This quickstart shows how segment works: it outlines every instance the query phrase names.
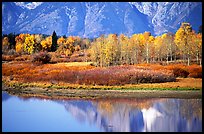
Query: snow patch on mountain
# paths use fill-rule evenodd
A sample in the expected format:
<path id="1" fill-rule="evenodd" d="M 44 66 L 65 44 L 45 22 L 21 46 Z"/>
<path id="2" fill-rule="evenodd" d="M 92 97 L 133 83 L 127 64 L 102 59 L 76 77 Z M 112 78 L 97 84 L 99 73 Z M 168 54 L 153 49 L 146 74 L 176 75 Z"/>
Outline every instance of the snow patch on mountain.
<path id="1" fill-rule="evenodd" d="M 77 16 L 77 12 L 75 8 L 74 7 L 71 11 L 70 15 L 69 13 L 69 18 L 70 20 L 68 26 L 68 34 L 74 32 L 74 30 L 75 30 L 77 26 L 77 22 L 78 18 Z"/>
<path id="2" fill-rule="evenodd" d="M 134 25 L 132 20 L 130 19 L 129 18 L 130 12 L 128 9 L 125 13 L 124 20 L 124 25 L 125 25 L 127 29 L 127 33 L 126 34 L 127 36 L 131 36 L 134 32 Z"/>
<path id="3" fill-rule="evenodd" d="M 41 31 L 44 31 L 45 34 L 52 34 L 53 30 L 54 29 L 57 33 L 62 34 L 62 30 L 61 26 L 62 20 L 60 16 L 58 15 L 58 11 L 56 10 L 48 14 L 42 14 L 36 18 L 32 21 L 27 24 L 22 25 L 22 28 L 20 28 L 20 32 L 24 32 L 27 31 L 27 32 L 31 31 L 35 31 L 39 33 L 41 33 Z M 50 21 L 47 21 L 48 20 Z"/>
<path id="4" fill-rule="evenodd" d="M 156 35 L 158 35 L 171 30 L 174 29 L 176 29 L 179 24 L 180 23 L 184 21 L 185 21 L 185 19 L 194 8 L 199 4 L 201 4 L 202 3 L 194 2 L 128 2 L 133 5 L 142 13 L 148 16 L 149 21 L 154 27 L 154 31 Z M 172 25 L 169 25 L 170 24 Z"/>
<path id="5" fill-rule="evenodd" d="M 86 10 L 85 25 L 84 23 L 85 27 L 84 37 L 88 36 L 92 36 L 95 37 L 99 36 L 99 33 L 104 32 L 103 27 L 103 25 L 101 23 L 102 20 L 106 18 L 105 17 L 103 14 L 103 11 L 105 7 L 105 6 L 104 4 L 101 8 L 98 3 L 97 3 L 93 5 L 89 4 L 91 3 L 86 3 Z"/>
<path id="6" fill-rule="evenodd" d="M 26 5 L 26 2 L 14 2 L 16 5 L 21 7 L 24 8 L 30 9 L 34 9 L 43 3 L 44 2 L 28 2 Z"/>
<path id="7" fill-rule="evenodd" d="M 194 2 L 42 2 L 2 2 L 2 32 L 7 34 L 11 32 L 20 33 L 34 33 L 51 34 L 55 30 L 58 35 L 90 37 L 99 37 L 102 33 L 106 35 L 112 33 L 121 34 L 121 33 L 125 34 L 129 36 L 135 33 L 142 33 L 145 31 L 150 31 L 154 35 L 158 35 L 162 34 L 167 31 L 174 32 L 177 30 L 181 22 L 188 20 L 189 22 L 193 22 L 194 26 L 192 27 L 198 28 L 199 23 L 203 23 L 200 19 L 202 14 L 202 3 Z"/>

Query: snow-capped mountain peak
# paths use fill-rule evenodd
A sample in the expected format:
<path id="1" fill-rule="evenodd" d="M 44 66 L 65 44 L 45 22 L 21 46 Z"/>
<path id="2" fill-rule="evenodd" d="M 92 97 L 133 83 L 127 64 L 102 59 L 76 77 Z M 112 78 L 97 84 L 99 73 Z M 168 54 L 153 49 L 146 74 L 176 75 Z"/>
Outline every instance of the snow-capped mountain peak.
<path id="1" fill-rule="evenodd" d="M 18 6 L 19 6 L 23 8 L 32 9 L 34 9 L 43 3 L 44 2 L 13 2 Z"/>
<path id="2" fill-rule="evenodd" d="M 198 2 L 2 2 L 2 34 L 14 32 L 17 33 L 38 33 L 47 34 L 51 35 L 54 29 L 58 35 L 75 35 L 85 37 L 97 37 L 102 34 L 106 34 L 115 33 L 119 34 L 123 33 L 129 36 L 135 33 L 142 33 L 145 31 L 150 31 L 154 35 L 159 35 L 165 32 L 175 32 L 180 26 L 181 22 L 187 21 L 191 23 L 193 28 L 197 30 L 202 23 L 202 3 Z"/>

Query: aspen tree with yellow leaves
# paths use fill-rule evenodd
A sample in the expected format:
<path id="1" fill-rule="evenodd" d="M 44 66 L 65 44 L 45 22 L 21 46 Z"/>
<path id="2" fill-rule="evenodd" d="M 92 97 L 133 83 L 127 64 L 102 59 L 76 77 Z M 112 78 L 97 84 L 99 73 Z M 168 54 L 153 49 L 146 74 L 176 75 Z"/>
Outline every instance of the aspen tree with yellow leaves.
<path id="1" fill-rule="evenodd" d="M 146 59 L 146 63 L 149 63 L 149 57 L 150 51 L 149 53 L 150 49 L 150 42 L 148 42 L 152 40 L 152 36 L 150 40 L 151 33 L 149 32 L 144 32 L 143 34 L 145 42 L 144 45 L 145 49 L 144 50 L 144 58 Z"/>
<path id="2" fill-rule="evenodd" d="M 60 37 L 57 41 L 58 47 L 56 52 L 62 55 L 69 56 L 71 56 L 75 49 L 74 42 L 75 42 L 75 38 L 73 36 L 69 36 L 69 37 L 65 39 L 66 38 Z"/>
<path id="3" fill-rule="evenodd" d="M 202 56 L 202 34 L 201 33 L 195 34 L 197 33 L 193 32 L 193 41 L 192 39 L 193 43 L 193 45 L 192 52 L 193 50 L 193 55 L 196 59 L 197 64 L 200 64 L 201 66 Z"/>
<path id="4" fill-rule="evenodd" d="M 163 53 L 166 53 L 166 63 L 169 64 L 169 57 L 171 62 L 173 61 L 173 53 L 175 50 L 174 38 L 173 34 L 169 33 L 166 33 L 161 36 L 162 40 L 163 47 L 162 48 L 164 49 L 161 49 L 165 52 Z"/>
<path id="5" fill-rule="evenodd" d="M 33 54 L 34 52 L 35 47 L 34 44 L 35 46 L 34 35 L 27 34 L 29 35 L 26 37 L 25 38 L 24 47 L 24 51 L 30 53 L 28 54 Z"/>
<path id="6" fill-rule="evenodd" d="M 47 37 L 44 41 L 43 39 L 41 42 L 41 45 L 43 50 L 46 51 L 50 51 L 52 43 L 52 36 Z"/>
<path id="7" fill-rule="evenodd" d="M 17 53 L 23 53 L 24 51 L 24 46 L 25 38 L 30 35 L 26 34 L 21 34 L 17 36 L 16 35 L 15 42 L 16 40 L 16 44 L 15 48 Z"/>
<path id="8" fill-rule="evenodd" d="M 180 28 L 177 31 L 175 35 L 175 40 L 174 40 L 176 44 L 180 50 L 180 54 L 183 55 L 183 60 L 185 61 L 187 57 L 187 65 L 191 65 L 190 64 L 191 53 L 190 53 L 192 45 L 191 43 L 192 37 L 192 28 L 190 24 L 188 23 L 182 23 Z"/>
<path id="9" fill-rule="evenodd" d="M 161 61 L 162 61 L 162 53 L 163 55 L 162 50 L 162 40 L 161 36 L 156 36 L 158 37 L 155 37 L 154 45 L 155 49 L 155 58 L 158 62 Z"/>
<path id="10" fill-rule="evenodd" d="M 119 42 L 121 53 L 121 57 L 120 58 L 121 64 L 128 64 L 129 60 L 128 59 L 128 39 L 129 41 L 128 37 L 123 34 L 122 33 L 119 37 Z"/>

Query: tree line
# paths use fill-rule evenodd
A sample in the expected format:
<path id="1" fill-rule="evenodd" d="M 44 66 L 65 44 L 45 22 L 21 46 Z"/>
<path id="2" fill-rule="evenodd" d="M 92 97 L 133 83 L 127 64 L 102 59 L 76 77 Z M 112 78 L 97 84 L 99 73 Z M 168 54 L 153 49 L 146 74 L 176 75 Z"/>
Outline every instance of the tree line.
<path id="1" fill-rule="evenodd" d="M 74 51 L 78 51 L 82 49 L 87 49 L 90 44 L 90 40 L 86 38 L 81 38 L 77 36 L 70 36 L 68 37 L 64 36 L 58 37 L 55 31 L 54 31 L 52 35 L 32 34 L 24 33 L 16 35 L 11 33 L 12 34 L 7 35 L 3 35 L 2 42 L 2 53 L 4 54 L 8 54 L 9 52 L 13 52 L 10 54 L 32 54 L 40 52 L 40 51 L 55 52 L 61 55 L 65 55 L 67 57 L 73 54 Z"/>
<path id="2" fill-rule="evenodd" d="M 68 37 L 64 36 L 58 37 L 55 30 L 52 35 L 32 34 L 21 34 L 17 35 L 13 34 L 5 35 L 2 36 L 2 53 L 7 53 L 12 49 L 14 53 L 23 54 L 31 54 L 36 53 L 42 51 L 55 52 L 61 55 L 70 56 L 76 51 L 83 50 L 87 49 L 91 57 L 92 61 L 96 63 L 96 65 L 102 67 L 107 66 L 127 64 L 152 63 L 162 62 L 166 62 L 166 64 L 180 60 L 185 61 L 188 66 L 194 60 L 201 65 L 202 57 L 202 27 L 199 28 L 199 33 L 197 33 L 193 30 L 191 25 L 188 23 L 182 23 L 180 27 L 175 34 L 171 33 L 165 33 L 160 36 L 153 37 L 150 32 L 146 32 L 138 34 L 134 34 L 130 37 L 126 36 L 123 34 L 118 35 L 116 34 L 102 35 L 99 37 L 92 40 L 87 38 L 81 38 L 77 36 L 70 36 Z"/>
<path id="3" fill-rule="evenodd" d="M 94 41 L 92 43 L 90 50 L 92 56 L 92 60 L 97 63 L 97 65 L 102 67 L 105 66 L 117 65 L 126 64 L 151 63 L 166 62 L 166 64 L 179 60 L 186 61 L 186 64 L 189 65 L 193 59 L 196 59 L 197 64 L 201 65 L 202 55 L 202 33 L 197 33 L 194 31 L 189 23 L 182 23 L 181 27 L 177 30 L 175 34 L 171 33 L 165 33 L 160 36 L 155 36 L 157 37 L 152 36 L 150 32 L 146 32 L 138 34 L 134 34 L 130 37 L 128 37 L 123 34 L 118 35 L 114 34 L 110 34 L 106 37 L 103 35 L 98 38 Z"/>

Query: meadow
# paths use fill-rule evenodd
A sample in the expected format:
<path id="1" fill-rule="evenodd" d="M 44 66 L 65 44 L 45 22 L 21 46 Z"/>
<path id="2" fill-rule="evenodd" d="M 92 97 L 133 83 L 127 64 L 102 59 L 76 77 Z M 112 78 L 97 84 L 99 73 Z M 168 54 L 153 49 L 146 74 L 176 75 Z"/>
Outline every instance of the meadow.
<path id="1" fill-rule="evenodd" d="M 14 61 L 7 62 L 2 64 L 2 69 L 3 81 L 16 81 L 24 83 L 33 83 L 31 82 L 40 83 L 45 83 L 53 85 L 82 85 L 87 86 L 85 85 L 94 86 L 118 86 L 139 85 L 143 84 L 144 87 L 150 87 L 154 87 L 154 84 L 160 85 L 170 83 L 168 87 L 174 87 L 174 84 L 180 80 L 180 81 L 184 82 L 183 78 L 184 79 L 192 79 L 186 83 L 188 84 L 192 82 L 196 79 L 202 80 L 202 68 L 201 66 L 194 64 L 189 66 L 182 64 L 163 65 L 157 64 L 148 64 L 126 65 L 121 65 L 106 67 L 95 67 L 93 62 L 68 62 L 50 63 L 44 64 L 31 62 L 29 56 L 24 55 L 19 57 L 12 59 Z M 202 86 L 202 81 L 198 84 Z M 6 60 L 5 56 L 3 60 Z M 18 59 L 23 59 L 21 61 Z M 146 86 L 149 84 L 151 86 Z M 9 57 L 6 58 L 9 59 Z"/>

